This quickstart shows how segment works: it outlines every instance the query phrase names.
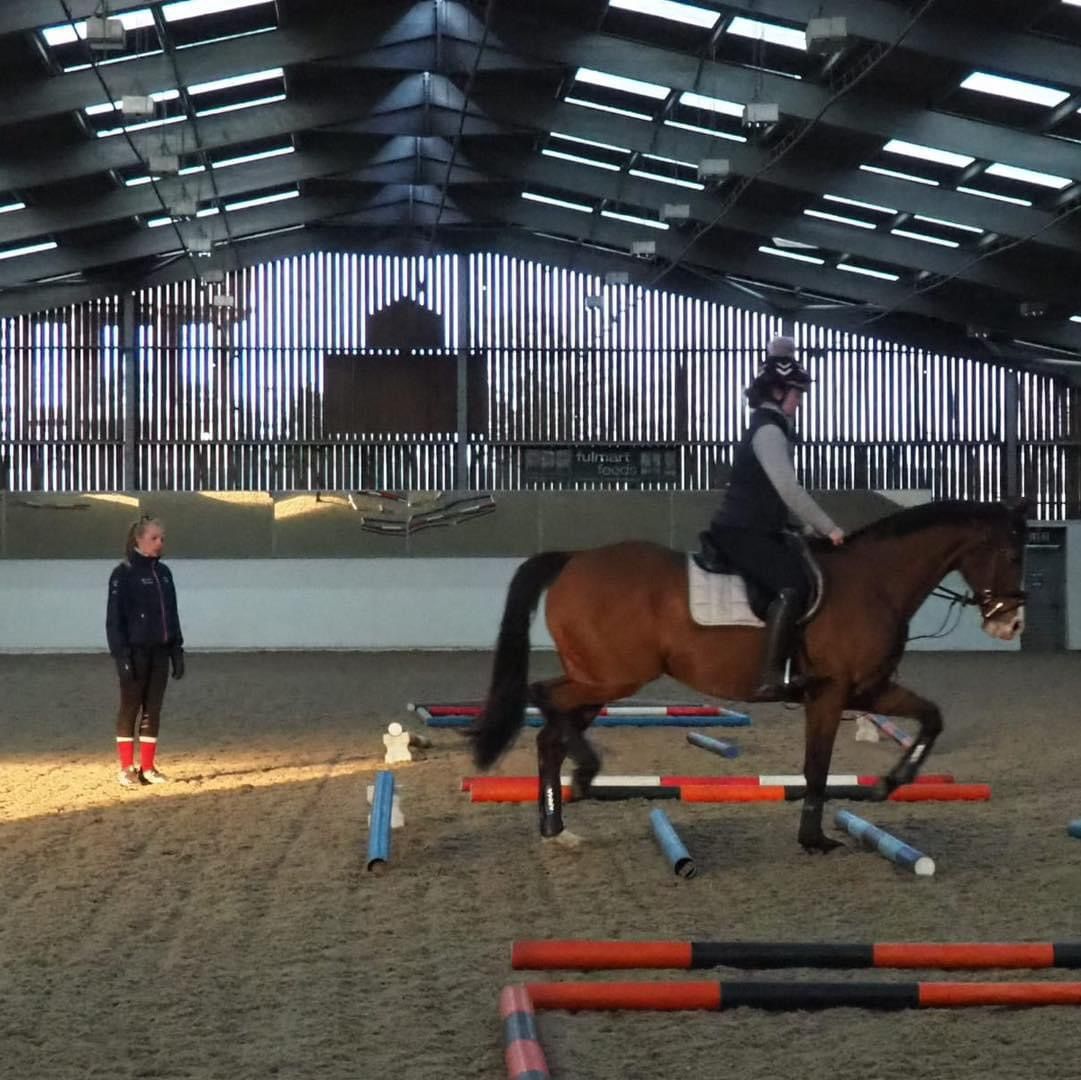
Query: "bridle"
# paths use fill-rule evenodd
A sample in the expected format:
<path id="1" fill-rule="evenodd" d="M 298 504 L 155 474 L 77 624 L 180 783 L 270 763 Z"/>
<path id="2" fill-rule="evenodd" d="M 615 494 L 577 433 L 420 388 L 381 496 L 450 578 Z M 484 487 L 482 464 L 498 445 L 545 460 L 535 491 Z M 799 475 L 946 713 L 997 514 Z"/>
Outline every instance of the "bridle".
<path id="1" fill-rule="evenodd" d="M 939 585 L 933 590 L 931 595 L 941 599 L 951 600 L 951 605 L 972 606 L 978 607 L 983 620 L 987 621 L 997 616 L 1005 615 L 1018 609 L 1024 604 L 1027 598 L 1027 592 L 1023 590 L 995 594 L 992 589 L 984 589 L 974 593 L 962 593 Z"/>
<path id="2" fill-rule="evenodd" d="M 1027 598 L 1027 592 L 1023 590 L 1004 592 L 997 592 L 990 588 L 964 593 L 939 585 L 932 591 L 932 595 L 950 601 L 950 610 L 956 605 L 977 607 L 984 622 L 1012 613 L 1022 607 Z M 995 551 L 992 574 L 997 567 L 998 561 L 1003 554 L 1002 550 Z"/>

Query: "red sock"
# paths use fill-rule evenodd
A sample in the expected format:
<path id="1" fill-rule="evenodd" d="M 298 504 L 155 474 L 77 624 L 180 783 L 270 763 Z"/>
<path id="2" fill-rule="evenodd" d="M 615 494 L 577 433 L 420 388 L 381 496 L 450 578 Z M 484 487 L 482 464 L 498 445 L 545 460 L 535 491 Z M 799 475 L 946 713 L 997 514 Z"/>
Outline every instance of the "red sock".
<path id="1" fill-rule="evenodd" d="M 141 737 L 140 740 L 140 766 L 143 772 L 154 770 L 156 747 L 156 738 Z"/>
<path id="2" fill-rule="evenodd" d="M 134 740 L 131 738 L 118 737 L 116 741 L 120 767 L 124 770 L 132 768 L 134 760 Z"/>

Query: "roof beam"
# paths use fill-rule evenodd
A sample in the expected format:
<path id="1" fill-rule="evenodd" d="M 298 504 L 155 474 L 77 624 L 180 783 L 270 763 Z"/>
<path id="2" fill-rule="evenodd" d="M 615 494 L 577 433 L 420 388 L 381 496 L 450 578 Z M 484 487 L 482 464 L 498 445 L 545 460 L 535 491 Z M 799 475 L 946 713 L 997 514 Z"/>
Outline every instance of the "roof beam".
<path id="1" fill-rule="evenodd" d="M 218 198 L 227 200 L 294 182 L 334 179 L 357 184 L 418 183 L 443 183 L 446 173 L 445 162 L 450 150 L 442 140 L 428 139 L 420 157 L 412 139 L 389 138 L 375 145 L 357 140 L 336 140 L 333 147 L 317 145 L 283 156 L 217 170 L 213 173 Z M 162 217 L 178 197 L 196 198 L 205 205 L 214 202 L 205 173 L 162 179 L 156 184 L 161 199 L 149 184 L 118 189 L 90 202 L 58 208 L 35 208 L 0 216 L 0 248 L 50 235 L 61 238 L 65 231 L 143 216 Z M 472 168 L 466 155 L 459 154 L 450 179 L 452 184 L 490 182 L 486 176 Z"/>
<path id="2" fill-rule="evenodd" d="M 13 286 L 23 287 L 37 279 L 90 270 L 115 264 L 170 254 L 178 248 L 176 233 L 170 227 L 139 231 L 118 240 L 81 247 L 71 246 L 0 262 L 0 289 Z M 352 212 L 358 208 L 356 194 L 344 197 L 298 198 L 230 214 L 233 239 L 239 243 L 245 236 L 307 223 Z M 217 240 L 223 240 L 220 217 L 209 217 L 190 226 L 179 226 L 183 235 L 188 228 L 206 230 Z"/>
<path id="3" fill-rule="evenodd" d="M 1062 321 L 1042 325 L 1007 316 L 992 296 L 984 305 L 974 302 L 971 287 L 948 290 L 948 296 L 934 294 L 908 295 L 903 289 L 899 296 L 897 287 L 818 266 L 807 266 L 759 253 L 753 244 L 721 246 L 701 243 L 694 250 L 693 263 L 719 273 L 777 282 L 818 293 L 826 293 L 882 310 L 892 309 L 900 298 L 900 310 L 954 325 L 977 324 L 1017 337 L 1034 337 L 1081 352 L 1081 327 Z M 521 201 L 508 206 L 503 216 L 505 223 L 536 231 L 583 239 L 585 216 L 577 212 Z M 590 221 L 587 241 L 619 249 L 628 248 L 627 226 L 606 218 Z M 649 238 L 655 240 L 659 258 L 670 260 L 677 256 L 684 240 L 677 234 L 650 231 Z M 468 210 L 479 211 L 461 193 L 458 203 Z M 870 326 L 859 332 L 874 333 Z M 864 318 L 875 318 L 873 309 Z"/>
<path id="4" fill-rule="evenodd" d="M 1007 235 L 1022 236 L 1038 232 L 1035 242 L 1074 252 L 1081 250 L 1081 225 L 1051 225 L 1051 214 L 1035 208 L 1027 208 L 864 172 L 826 156 L 808 160 L 806 148 L 800 151 L 800 163 L 781 161 L 762 175 L 768 182 L 813 196 L 826 192 L 891 207 L 901 212 L 918 213 Z M 768 153 L 751 144 L 741 144 L 662 125 L 651 124 L 573 105 L 532 92 L 522 85 L 509 94 L 505 87 L 481 84 L 472 97 L 484 114 L 511 127 L 547 135 L 551 130 L 694 163 L 708 157 L 728 158 L 734 175 L 747 176 L 758 173 L 767 164 Z"/>
<path id="5" fill-rule="evenodd" d="M 1060 83 L 1066 86 L 1076 85 L 1078 72 L 1081 68 L 1081 49 L 1064 41 L 997 28 L 988 18 L 977 19 L 951 16 L 947 7 L 933 9 L 911 28 L 902 44 L 905 49 L 984 70 L 1014 75 L 1040 83 Z M 847 17 L 850 36 L 881 44 L 890 44 L 898 39 L 910 19 L 910 13 L 898 5 L 880 0 L 830 0 L 828 14 Z M 804 25 L 821 13 L 821 0 L 734 0 L 717 3 L 712 0 L 695 0 L 703 6 L 767 21 L 774 19 Z"/>
<path id="6" fill-rule="evenodd" d="M 435 34 L 434 9 L 430 3 L 366 5 L 362 19 L 349 4 L 330 10 L 321 8 L 318 19 L 251 36 L 193 46 L 174 53 L 176 72 L 169 56 L 158 54 L 130 60 L 119 66 L 99 69 L 111 92 L 121 87 L 142 86 L 148 92 L 175 87 L 178 79 L 186 86 L 231 75 L 310 62 L 352 52 L 364 52 L 386 46 L 406 44 Z M 72 112 L 102 100 L 102 88 L 93 69 L 49 77 L 8 88 L 3 123 L 19 123 L 59 113 Z"/>
<path id="7" fill-rule="evenodd" d="M 831 90 L 766 72 L 595 32 L 582 32 L 539 19 L 496 9 L 493 30 L 504 44 L 528 56 L 560 62 L 570 68 L 585 66 L 624 76 L 651 81 L 682 91 L 689 90 L 734 101 L 766 100 L 778 103 L 783 115 L 806 121 L 813 120 L 831 100 Z M 1078 171 L 1077 146 L 1051 138 L 939 112 L 918 109 L 875 98 L 858 89 L 830 106 L 820 122 L 887 139 L 896 138 L 978 157 L 987 157 L 1027 168 L 1069 176 Z"/>
<path id="8" fill-rule="evenodd" d="M 35 208 L 0 216 L 0 246 L 15 246 L 18 242 L 48 235 L 61 236 L 67 229 L 88 227 L 139 216 L 159 217 L 166 214 L 162 201 L 168 206 L 183 195 L 208 203 L 214 202 L 205 173 L 165 179 L 157 182 L 160 199 L 150 184 L 118 189 L 101 198 L 82 204 L 57 208 Z M 375 158 L 378 149 L 356 145 L 351 152 L 340 148 L 332 152 L 318 149 L 299 151 L 286 156 L 215 170 L 214 177 L 217 195 L 224 200 L 290 183 L 361 169 Z"/>
<path id="9" fill-rule="evenodd" d="M 234 145 L 287 135 L 310 128 L 344 122 L 382 109 L 395 110 L 423 103 L 422 76 L 415 75 L 405 79 L 378 80 L 367 91 L 359 92 L 353 87 L 339 87 L 339 92 L 313 95 L 303 92 L 285 101 L 247 110 L 198 119 L 200 142 L 206 152 Z M 0 163 L 0 190 L 20 190 L 116 169 L 124 169 L 140 163 L 123 137 L 114 136 L 104 139 L 92 139 L 82 144 L 64 148 L 61 154 L 54 148 L 38 157 Z"/>
<path id="10" fill-rule="evenodd" d="M 776 217 L 738 204 L 724 215 L 720 227 L 746 232 L 767 243 L 772 235 L 813 245 L 828 253 L 844 253 L 875 262 L 885 262 L 914 273 L 925 269 L 943 277 L 958 273 L 962 280 L 1015 295 L 1021 299 L 1039 298 L 1070 304 L 1078 302 L 1075 284 L 1040 262 L 1016 269 L 1007 258 L 987 259 L 965 269 L 976 253 L 964 250 L 955 251 L 878 231 L 863 230 L 795 214 Z M 708 193 L 672 188 L 660 183 L 538 156 L 526 160 L 497 159 L 490 155 L 485 160 L 526 186 L 540 186 L 598 200 L 623 201 L 659 214 L 664 203 L 686 203 L 693 220 L 699 223 L 712 222 L 725 199 Z M 682 247 L 687 235 L 675 233 Z M 639 235 L 652 235 L 645 229 L 638 229 Z M 686 256 L 694 261 L 694 249 Z"/>

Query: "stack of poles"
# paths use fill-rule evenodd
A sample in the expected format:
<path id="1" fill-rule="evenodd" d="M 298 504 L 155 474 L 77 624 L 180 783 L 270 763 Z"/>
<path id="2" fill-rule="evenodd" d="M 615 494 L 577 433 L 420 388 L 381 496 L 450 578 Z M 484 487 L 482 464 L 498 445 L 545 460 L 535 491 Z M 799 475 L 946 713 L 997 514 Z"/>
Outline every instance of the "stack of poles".
<path id="1" fill-rule="evenodd" d="M 593 726 L 676 727 L 699 726 L 741 727 L 750 725 L 751 719 L 748 715 L 709 705 L 617 705 L 602 708 L 593 722 Z M 407 709 L 416 713 L 429 727 L 470 727 L 483 711 L 483 706 L 474 704 L 449 704 L 445 705 L 408 703 Z M 539 710 L 531 706 L 526 709 L 526 726 L 541 727 L 545 720 Z"/>
<path id="2" fill-rule="evenodd" d="M 936 968 L 947 970 L 1081 968 L 1081 943 L 971 943 L 793 944 L 762 942 L 586 941 L 521 941 L 514 944 L 511 963 L 515 969 L 546 970 L 700 969 L 721 966 L 740 968 Z M 526 987 L 535 1008 L 573 1010 L 713 1010 L 748 1007 L 779 1011 L 847 1007 L 889 1010 L 981 1006 L 1081 1005 L 1081 983 L 913 982 L 909 983 L 712 981 L 671 983 L 651 982 L 536 983 Z"/>

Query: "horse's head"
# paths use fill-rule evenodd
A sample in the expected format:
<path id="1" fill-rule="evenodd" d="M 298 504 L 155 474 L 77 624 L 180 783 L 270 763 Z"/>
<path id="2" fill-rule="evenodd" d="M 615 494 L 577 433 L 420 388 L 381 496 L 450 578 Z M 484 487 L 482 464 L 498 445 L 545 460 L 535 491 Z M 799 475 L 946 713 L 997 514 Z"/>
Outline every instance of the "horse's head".
<path id="1" fill-rule="evenodd" d="M 1026 520 L 1029 507 L 1025 501 L 1004 506 L 1001 514 L 987 520 L 981 537 L 964 551 L 958 568 L 974 595 L 970 602 L 979 608 L 982 618 L 982 628 L 988 635 L 1001 640 L 1011 640 L 1024 630 L 1023 556 L 1026 532 Z"/>

